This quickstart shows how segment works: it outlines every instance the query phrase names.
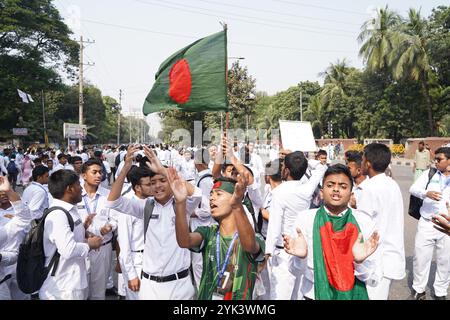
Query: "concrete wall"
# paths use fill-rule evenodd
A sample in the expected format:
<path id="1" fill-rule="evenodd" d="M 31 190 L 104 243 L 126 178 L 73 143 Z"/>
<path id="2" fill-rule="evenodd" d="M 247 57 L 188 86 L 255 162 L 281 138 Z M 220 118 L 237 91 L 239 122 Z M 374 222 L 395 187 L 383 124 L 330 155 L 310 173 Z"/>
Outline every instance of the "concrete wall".
<path id="1" fill-rule="evenodd" d="M 429 137 L 425 138 L 413 138 L 407 139 L 405 146 L 405 152 L 404 157 L 408 159 L 413 159 L 414 157 L 415 152 L 418 148 L 418 144 L 420 141 L 424 141 L 425 145 L 429 144 L 428 145 L 430 149 L 431 156 L 433 159 L 434 155 L 434 151 L 438 148 L 446 144 L 450 143 L 450 137 Z"/>

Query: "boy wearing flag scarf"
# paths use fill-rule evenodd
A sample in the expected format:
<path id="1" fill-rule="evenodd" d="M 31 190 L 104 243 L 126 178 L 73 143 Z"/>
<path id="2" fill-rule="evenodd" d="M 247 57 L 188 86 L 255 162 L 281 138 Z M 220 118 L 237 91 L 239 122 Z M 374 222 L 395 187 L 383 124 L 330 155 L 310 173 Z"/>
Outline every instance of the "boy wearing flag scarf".
<path id="1" fill-rule="evenodd" d="M 285 251 L 293 256 L 290 259 L 290 269 L 294 272 L 301 272 L 304 276 L 301 285 L 301 291 L 305 299 L 326 300 L 367 300 L 368 296 L 365 284 L 377 282 L 376 263 L 377 259 L 375 255 L 371 256 L 377 248 L 379 237 L 377 231 L 373 231 L 374 224 L 371 218 L 363 212 L 351 209 L 348 205 L 350 199 L 353 182 L 350 172 L 346 166 L 338 164 L 328 168 L 324 176 L 321 194 L 324 200 L 324 205 L 317 209 L 308 210 L 300 213 L 295 224 L 295 231 L 290 235 L 283 235 Z"/>
<path id="2" fill-rule="evenodd" d="M 242 202 L 249 179 L 249 173 L 245 171 L 237 177 L 237 182 L 231 179 L 221 178 L 216 180 L 212 190 L 210 199 L 211 215 L 220 224 L 216 225 L 198 227 L 194 232 L 190 232 L 186 216 L 186 200 L 187 192 L 184 181 L 177 176 L 175 169 L 169 169 L 168 178 L 176 200 L 176 234 L 178 245 L 183 248 L 189 248 L 194 251 L 203 253 L 203 271 L 198 294 L 198 300 L 248 300 L 252 299 L 258 264 L 264 262 L 264 240 L 260 235 L 256 235 L 244 211 Z"/>

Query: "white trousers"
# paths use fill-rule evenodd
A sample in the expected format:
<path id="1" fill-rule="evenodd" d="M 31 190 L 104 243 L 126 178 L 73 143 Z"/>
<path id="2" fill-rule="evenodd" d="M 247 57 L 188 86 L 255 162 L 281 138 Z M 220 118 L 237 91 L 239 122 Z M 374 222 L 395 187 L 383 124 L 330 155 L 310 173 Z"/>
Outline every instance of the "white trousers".
<path id="1" fill-rule="evenodd" d="M 125 283 L 124 278 L 122 273 L 118 273 L 118 282 L 117 287 L 118 295 L 122 296 L 126 296 L 126 289 L 127 285 Z"/>
<path id="2" fill-rule="evenodd" d="M 89 253 L 90 270 L 89 277 L 89 293 L 88 298 L 91 300 L 105 300 L 105 293 L 107 281 L 109 276 L 112 265 L 112 249 L 111 242 L 107 244 L 102 246 L 97 250 L 91 250 Z"/>
<path id="3" fill-rule="evenodd" d="M 289 255 L 282 249 L 275 249 L 272 257 L 268 260 L 268 264 L 270 281 L 270 300 L 289 300 L 294 299 L 294 296 L 297 296 L 296 291 L 294 294 L 294 287 L 296 287 L 296 283 L 300 278 L 292 274 L 289 270 Z"/>
<path id="4" fill-rule="evenodd" d="M 84 290 L 73 290 L 57 291 L 53 291 L 39 292 L 39 298 L 42 300 L 86 300 L 87 298 L 87 289 L 82 289 Z"/>
<path id="5" fill-rule="evenodd" d="M 134 268 L 135 269 L 138 276 L 141 281 L 141 287 L 142 285 L 142 279 L 140 279 L 142 269 L 143 257 L 143 253 L 139 252 L 131 252 L 131 256 Z M 124 282 L 124 284 L 127 300 L 139 300 L 139 291 L 135 292 L 129 289 L 128 285 L 128 281 L 134 279 L 129 279 L 126 274 L 127 273 L 122 273 Z M 124 269 L 121 270 L 125 270 L 125 267 Z"/>
<path id="6" fill-rule="evenodd" d="M 376 285 L 378 286 L 371 286 L 367 284 L 366 285 L 367 292 L 368 294 L 369 300 L 388 300 L 389 293 L 391 282 L 392 280 L 388 278 L 384 277 L 380 280 L 380 282 Z"/>
<path id="7" fill-rule="evenodd" d="M 431 263 L 434 249 L 436 248 L 436 269 L 435 280 L 433 285 L 435 294 L 437 296 L 446 296 L 450 281 L 450 237 L 434 228 L 431 221 L 420 218 L 418 224 L 415 242 L 415 248 L 413 264 L 413 273 L 414 277 L 412 286 L 415 291 L 419 293 L 425 292 L 429 276 Z"/>
<path id="8" fill-rule="evenodd" d="M 203 260 L 202 253 L 191 252 L 191 262 L 193 271 L 194 279 L 194 283 L 198 291 L 199 288 L 202 275 L 203 267 Z"/>
<path id="9" fill-rule="evenodd" d="M 186 278 L 165 282 L 158 282 L 150 280 L 146 278 L 142 277 L 141 281 L 141 285 L 139 295 L 139 300 L 193 300 L 195 293 L 195 291 L 190 274 Z"/>

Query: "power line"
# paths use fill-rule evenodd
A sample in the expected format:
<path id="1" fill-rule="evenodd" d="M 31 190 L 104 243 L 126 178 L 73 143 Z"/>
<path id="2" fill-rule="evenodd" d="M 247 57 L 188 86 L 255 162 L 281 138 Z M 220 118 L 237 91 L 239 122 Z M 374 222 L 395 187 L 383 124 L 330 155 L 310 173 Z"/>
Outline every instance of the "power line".
<path id="1" fill-rule="evenodd" d="M 291 30 L 295 30 L 313 33 L 326 35 L 328 36 L 353 37 L 353 36 L 349 34 L 329 33 L 322 32 L 318 31 L 301 28 L 297 28 L 277 25 L 260 22 L 246 20 L 244 19 L 227 16 L 211 14 L 206 13 L 177 7 L 166 5 L 167 4 L 145 2 L 141 0 L 133 0 L 133 1 L 148 5 L 158 6 L 166 8 L 173 9 L 181 11 L 218 18 L 222 17 L 228 20 L 233 20 L 251 24 L 261 25 L 266 26 L 284 29 Z M 211 11 L 212 10 L 206 9 L 201 10 Z M 254 19 L 262 19 L 258 18 L 251 18 Z M 282 22 L 282 23 L 289 24 L 289 23 Z M 316 28 L 314 27 L 308 27 L 311 28 Z M 183 5 L 175 4 L 181 6 Z M 348 32 L 350 31 L 345 31 Z"/>
<path id="2" fill-rule="evenodd" d="M 258 12 L 273 14 L 284 16 L 299 18 L 311 20 L 315 21 L 328 22 L 343 24 L 356 26 L 360 26 L 359 24 L 342 21 L 332 20 L 328 19 L 314 18 L 314 17 L 298 15 L 289 13 L 270 10 L 266 10 L 257 8 L 243 6 L 221 3 L 216 1 L 202 0 L 195 0 L 201 2 L 220 5 L 230 7 L 245 9 Z"/>
<path id="3" fill-rule="evenodd" d="M 255 19 L 268 22 L 278 23 L 296 26 L 316 29 L 321 30 L 325 30 L 338 31 L 346 33 L 351 33 L 354 31 L 343 29 L 327 28 L 305 25 L 283 21 L 258 17 L 239 14 L 211 9 L 182 4 L 175 2 L 164 0 L 163 1 L 159 0 L 154 0 L 152 1 L 162 2 L 165 4 L 167 3 L 178 6 L 196 9 L 212 12 L 217 12 L 223 14 L 230 14 L 234 16 L 245 18 Z M 132 0 L 134 1 L 149 4 L 151 4 L 141 0 Z M 237 7 L 250 9 L 252 8 L 239 6 Z M 252 11 L 257 11 L 256 9 Z M 202 1 L 204 0 L 197 0 Z M 207 2 L 209 1 L 204 1 Z"/>
<path id="4" fill-rule="evenodd" d="M 178 34 L 174 33 L 163 32 L 141 28 L 127 26 L 109 23 L 87 19 L 82 19 L 83 22 L 97 24 L 112 27 L 128 30 L 157 34 L 176 37 L 195 39 L 198 39 L 198 36 L 194 36 Z M 334 50 L 324 50 L 293 47 L 282 46 L 278 46 L 263 44 L 251 43 L 241 42 L 229 41 L 230 44 L 245 45 L 245 46 L 258 47 L 268 48 L 289 50 L 310 52 L 329 53 L 353 53 L 352 51 Z"/>
<path id="5" fill-rule="evenodd" d="M 350 14 L 354 14 L 363 16 L 367 16 L 367 14 L 365 13 L 355 11 L 339 9 L 335 8 L 322 6 L 310 4 L 311 3 L 306 3 L 296 2 L 284 0 L 272 0 L 275 2 L 280 2 L 295 5 L 300 6 L 309 7 L 326 10 L 336 12 L 341 12 Z"/>

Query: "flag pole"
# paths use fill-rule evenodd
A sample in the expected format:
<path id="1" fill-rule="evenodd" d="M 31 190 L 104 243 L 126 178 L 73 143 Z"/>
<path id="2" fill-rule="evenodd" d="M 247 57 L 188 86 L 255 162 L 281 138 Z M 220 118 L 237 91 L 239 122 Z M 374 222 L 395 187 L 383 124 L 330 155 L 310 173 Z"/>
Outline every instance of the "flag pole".
<path id="1" fill-rule="evenodd" d="M 225 63 L 225 76 L 227 95 L 227 100 L 228 98 L 228 61 L 227 52 L 227 48 L 225 47 L 226 52 Z M 229 128 L 229 111 L 227 111 L 226 114 L 226 132 Z M 226 34 L 227 30 L 227 24 L 225 23 L 223 23 L 223 28 Z"/>

